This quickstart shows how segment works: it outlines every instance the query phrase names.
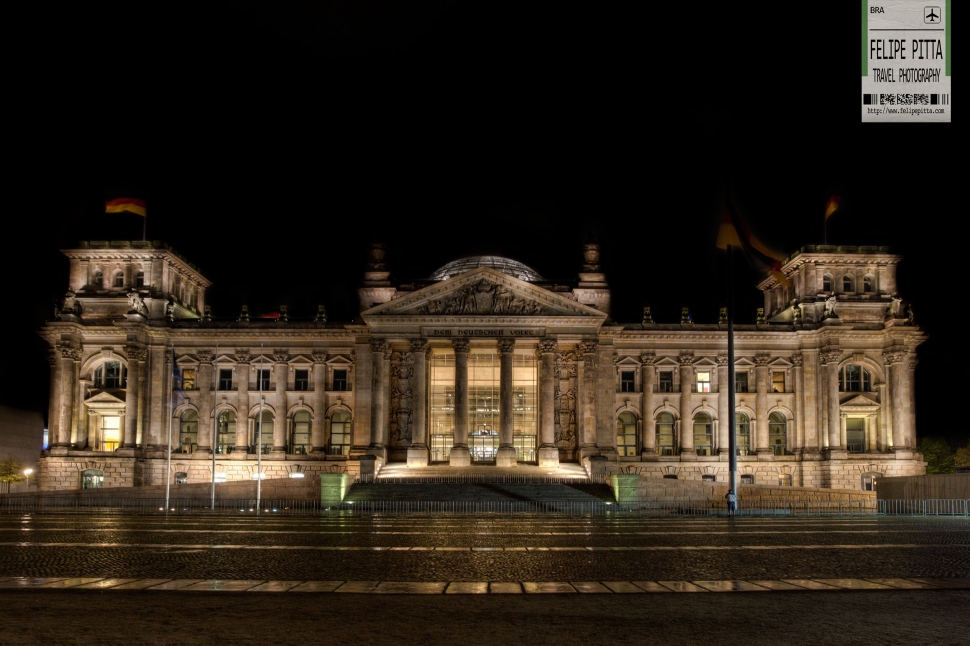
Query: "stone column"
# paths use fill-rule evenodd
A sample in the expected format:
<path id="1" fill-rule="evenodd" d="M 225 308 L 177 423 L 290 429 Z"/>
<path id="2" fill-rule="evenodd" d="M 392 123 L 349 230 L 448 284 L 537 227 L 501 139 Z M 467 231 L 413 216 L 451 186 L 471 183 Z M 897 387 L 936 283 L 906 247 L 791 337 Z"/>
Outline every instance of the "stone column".
<path id="1" fill-rule="evenodd" d="M 918 361 L 915 356 L 910 355 L 910 361 L 906 362 L 905 367 L 906 371 L 905 376 L 906 401 L 908 406 L 908 445 L 915 450 L 919 447 L 916 440 L 915 407 L 915 371 Z"/>
<path id="2" fill-rule="evenodd" d="M 640 357 L 641 364 L 642 414 L 641 418 L 642 426 L 642 458 L 650 460 L 658 459 L 656 451 L 656 433 L 653 412 L 655 408 L 655 382 L 656 370 L 655 366 L 656 358 L 655 353 L 643 353 Z"/>
<path id="3" fill-rule="evenodd" d="M 717 355 L 718 366 L 717 370 L 718 376 L 718 455 L 729 460 L 730 456 L 730 434 L 735 429 L 730 429 L 729 389 L 733 386 L 729 384 L 728 369 L 728 355 Z"/>
<path id="4" fill-rule="evenodd" d="M 594 453 L 596 449 L 596 363 L 595 359 L 598 342 L 594 340 L 583 340 L 579 346 L 579 352 L 582 358 L 582 374 L 577 373 L 578 381 L 581 385 L 579 416 L 582 418 L 580 452 L 582 457 Z"/>
<path id="5" fill-rule="evenodd" d="M 385 353 L 389 351 L 389 345 L 385 339 L 372 338 L 370 342 L 372 359 L 372 374 L 371 389 L 372 393 L 371 412 L 371 440 L 369 452 L 384 458 L 384 447 L 383 443 L 385 419 L 386 417 L 384 399 L 385 401 L 384 382 Z"/>
<path id="6" fill-rule="evenodd" d="M 151 346 L 148 351 L 149 359 L 149 405 L 150 411 L 148 423 L 147 438 L 143 438 L 146 450 L 160 451 L 167 448 L 167 426 L 165 422 L 165 413 L 168 409 L 166 398 L 167 393 L 165 388 L 166 376 L 166 348 L 162 346 Z"/>
<path id="7" fill-rule="evenodd" d="M 559 467 L 559 452 L 555 442 L 555 363 L 558 344 L 555 339 L 545 339 L 540 341 L 538 350 L 541 360 L 539 380 L 540 402 L 539 410 L 540 416 L 540 445 L 538 451 L 538 466 L 543 467 Z"/>
<path id="8" fill-rule="evenodd" d="M 313 352 L 311 356 L 313 363 L 313 392 L 312 396 L 313 408 L 311 435 L 312 453 L 325 456 L 329 439 L 326 433 L 326 389 L 327 385 L 326 364 L 326 352 Z"/>
<path id="9" fill-rule="evenodd" d="M 891 451 L 889 430 L 890 428 L 888 409 L 889 396 L 887 382 L 876 384 L 880 405 L 878 417 L 878 431 L 877 435 L 878 441 L 878 447 L 880 452 L 887 453 Z"/>
<path id="10" fill-rule="evenodd" d="M 235 374 L 237 393 L 236 435 L 234 448 L 231 455 L 237 459 L 243 459 L 249 448 L 249 389 L 250 363 L 251 355 L 248 349 L 236 349 L 236 356 L 237 362 Z"/>
<path id="11" fill-rule="evenodd" d="M 198 390 L 199 413 L 198 420 L 198 447 L 196 452 L 205 453 L 210 453 L 213 445 L 214 412 L 216 403 L 214 394 L 210 396 L 214 387 L 213 362 L 213 352 L 206 350 L 200 350 L 196 353 L 199 360 L 199 366 L 196 383 Z"/>
<path id="12" fill-rule="evenodd" d="M 803 384 L 801 392 L 796 389 L 795 402 L 801 402 L 803 413 L 802 427 L 804 432 L 803 459 L 808 460 L 817 460 L 820 456 L 820 446 L 818 421 L 819 415 L 818 372 L 819 364 L 817 356 L 817 350 L 809 349 L 801 353 L 803 367 L 802 370 Z"/>
<path id="13" fill-rule="evenodd" d="M 682 461 L 696 459 L 696 454 L 693 443 L 693 422 L 691 402 L 691 388 L 693 381 L 693 370 L 692 366 L 695 359 L 692 353 L 685 352 L 679 355 L 680 365 L 680 417 L 682 421 L 680 431 L 680 453 Z"/>
<path id="14" fill-rule="evenodd" d="M 468 429 L 468 363 L 469 343 L 468 339 L 457 339 L 452 341 L 455 354 L 455 411 L 454 416 L 455 424 L 453 446 L 450 453 L 450 465 L 456 467 L 470 466 L 470 452 L 467 445 Z"/>
<path id="15" fill-rule="evenodd" d="M 795 415 L 794 426 L 794 448 L 796 453 L 803 453 L 806 448 L 805 425 L 804 386 L 805 382 L 804 377 L 803 358 L 800 353 L 795 353 L 789 358 L 793 365 L 794 385 L 794 411 Z"/>
<path id="16" fill-rule="evenodd" d="M 427 363 L 431 350 L 425 338 L 411 340 L 411 352 L 413 371 L 411 420 L 412 424 L 412 440 L 407 452 L 407 463 L 409 467 L 426 467 L 429 463 L 428 432 L 427 412 L 428 408 Z"/>
<path id="17" fill-rule="evenodd" d="M 136 447 L 138 423 L 140 417 L 139 406 L 139 397 L 140 377 L 146 353 L 145 348 L 138 346 L 130 346 L 126 347 L 128 363 L 128 372 L 126 390 L 125 427 L 121 449 L 132 449 Z"/>
<path id="18" fill-rule="evenodd" d="M 289 355 L 286 351 L 274 351 L 276 390 L 276 417 L 274 421 L 273 440 L 273 453 L 286 453 L 288 446 L 288 419 L 287 384 L 289 367 L 288 363 Z"/>
<path id="19" fill-rule="evenodd" d="M 891 348 L 883 353 L 884 361 L 890 372 L 890 398 L 892 402 L 892 429 L 893 447 L 895 451 L 908 451 L 914 448 L 910 443 L 910 435 L 908 425 L 909 420 L 907 384 L 908 380 L 907 352 L 905 348 Z"/>
<path id="20" fill-rule="evenodd" d="M 839 369 L 839 362 L 842 352 L 837 349 L 825 349 L 820 354 L 820 360 L 826 366 L 825 370 L 827 378 L 826 383 L 827 418 L 829 450 L 843 451 L 844 447 L 841 442 L 840 406 L 838 373 Z"/>
<path id="21" fill-rule="evenodd" d="M 772 460 L 774 451 L 769 447 L 768 428 L 768 390 L 770 379 L 770 371 L 769 367 L 770 355 L 760 354 L 755 356 L 756 402 L 755 412 L 756 418 L 756 450 L 759 460 L 763 459 Z"/>
<path id="22" fill-rule="evenodd" d="M 59 349 L 55 347 L 48 350 L 48 361 L 50 369 L 49 399 L 48 418 L 48 428 L 49 432 L 48 441 L 48 446 L 53 447 L 58 441 L 60 403 L 59 394 L 59 388 L 60 370 L 59 366 L 61 357 Z"/>
<path id="23" fill-rule="evenodd" d="M 501 339 L 497 342 L 500 355 L 500 421 L 499 426 L 500 446 L 496 454 L 496 466 L 501 467 L 515 467 L 517 463 L 516 455 L 513 443 L 514 415 L 513 390 L 513 356 L 515 339 Z"/>

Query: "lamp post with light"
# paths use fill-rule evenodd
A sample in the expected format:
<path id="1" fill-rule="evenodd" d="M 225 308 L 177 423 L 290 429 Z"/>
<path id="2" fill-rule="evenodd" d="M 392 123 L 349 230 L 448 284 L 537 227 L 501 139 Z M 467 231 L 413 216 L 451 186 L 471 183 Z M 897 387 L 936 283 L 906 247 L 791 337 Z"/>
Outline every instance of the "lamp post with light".
<path id="1" fill-rule="evenodd" d="M 34 473 L 32 469 L 29 468 L 24 470 L 24 474 L 26 478 L 26 486 L 28 493 L 29 491 L 29 477 L 31 473 Z"/>

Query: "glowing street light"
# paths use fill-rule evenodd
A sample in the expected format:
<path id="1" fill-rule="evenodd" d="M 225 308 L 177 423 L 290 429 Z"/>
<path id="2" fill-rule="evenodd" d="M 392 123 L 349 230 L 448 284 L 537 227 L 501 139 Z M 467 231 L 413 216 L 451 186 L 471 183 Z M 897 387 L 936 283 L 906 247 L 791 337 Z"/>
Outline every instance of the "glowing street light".
<path id="1" fill-rule="evenodd" d="M 24 474 L 26 478 L 26 485 L 28 492 L 29 490 L 29 475 L 34 472 L 33 471 L 33 470 L 29 468 L 24 470 Z"/>

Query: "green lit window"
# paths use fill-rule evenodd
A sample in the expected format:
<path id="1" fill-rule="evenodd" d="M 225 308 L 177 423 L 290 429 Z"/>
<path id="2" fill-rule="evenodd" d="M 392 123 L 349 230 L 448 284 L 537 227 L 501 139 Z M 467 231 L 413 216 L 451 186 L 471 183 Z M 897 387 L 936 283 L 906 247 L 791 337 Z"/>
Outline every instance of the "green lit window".
<path id="1" fill-rule="evenodd" d="M 630 412 L 624 412 L 619 415 L 617 421 L 617 450 L 619 456 L 634 456 L 638 455 L 637 446 L 637 423 L 636 416 Z"/>

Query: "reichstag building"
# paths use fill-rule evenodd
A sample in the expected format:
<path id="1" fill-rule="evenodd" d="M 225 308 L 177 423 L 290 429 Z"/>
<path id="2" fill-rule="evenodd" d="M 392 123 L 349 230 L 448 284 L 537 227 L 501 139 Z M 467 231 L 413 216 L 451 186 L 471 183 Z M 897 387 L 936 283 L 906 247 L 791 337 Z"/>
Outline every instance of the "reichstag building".
<path id="1" fill-rule="evenodd" d="M 583 247 L 583 267 L 573 283 L 551 282 L 521 262 L 493 256 L 463 258 L 445 265 L 425 279 L 395 284 L 384 262 L 385 247 L 373 245 L 359 290 L 360 317 L 353 323 L 329 322 L 322 307 L 314 320 L 251 319 L 245 307 L 236 320 L 214 320 L 206 303 L 208 282 L 192 264 L 161 242 L 89 242 L 64 251 L 70 261 L 69 288 L 53 320 L 39 332 L 51 347 L 50 445 L 41 461 L 39 482 L 43 491 L 209 481 L 225 481 L 256 479 L 258 455 L 266 478 L 300 477 L 317 471 L 359 472 L 360 456 L 375 455 L 377 466 L 398 461 L 416 469 L 438 463 L 459 469 L 479 464 L 552 466 L 600 455 L 619 467 L 634 466 L 645 476 L 726 482 L 729 438 L 727 324 L 694 324 L 686 314 L 680 324 L 654 323 L 647 308 L 641 321 L 613 322 L 611 293 L 596 244 Z M 881 247 L 807 246 L 790 256 L 781 268 L 791 287 L 769 277 L 760 283 L 765 305 L 755 324 L 736 325 L 736 428 L 741 482 L 848 489 L 871 488 L 874 477 L 924 474 L 923 457 L 916 452 L 913 385 L 916 348 L 925 338 L 895 290 L 898 256 Z M 182 389 L 172 387 L 175 372 L 182 376 Z M 172 460 L 167 468 L 170 428 Z"/>

